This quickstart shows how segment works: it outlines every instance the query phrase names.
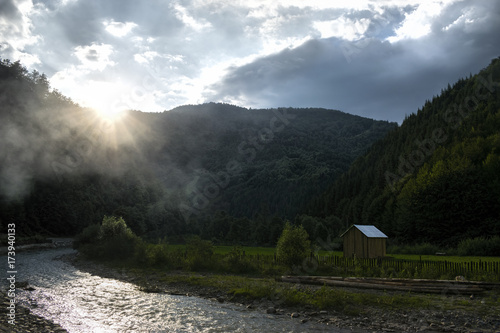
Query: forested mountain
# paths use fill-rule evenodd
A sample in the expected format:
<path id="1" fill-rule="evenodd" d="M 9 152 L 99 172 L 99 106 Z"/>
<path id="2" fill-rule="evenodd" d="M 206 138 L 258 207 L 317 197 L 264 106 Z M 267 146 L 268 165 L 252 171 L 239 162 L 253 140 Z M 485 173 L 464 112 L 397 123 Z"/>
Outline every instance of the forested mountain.
<path id="1" fill-rule="evenodd" d="M 317 217 L 327 217 L 347 223 L 375 224 L 393 239 L 405 243 L 429 242 L 445 246 L 455 246 L 461 239 L 500 234 L 500 58 L 496 58 L 486 68 L 476 75 L 463 79 L 442 90 L 441 94 L 426 102 L 422 109 L 406 118 L 402 125 L 377 142 L 362 156 L 358 158 L 344 175 L 330 188 L 311 202 L 307 213 Z"/>
<path id="2" fill-rule="evenodd" d="M 91 223 L 99 223 L 105 215 L 121 215 L 137 234 L 153 238 L 194 233 L 223 242 L 272 244 L 280 233 L 285 218 L 294 219 L 297 213 L 305 210 L 310 199 L 321 194 L 375 141 L 397 126 L 393 123 L 372 120 L 332 110 L 291 108 L 256 110 L 215 103 L 180 107 L 161 113 L 128 112 L 115 122 L 105 120 L 92 110 L 80 107 L 56 91 L 51 91 L 47 77 L 36 72 L 29 73 L 19 62 L 13 63 L 5 60 L 0 63 L 0 173 L 1 181 L 0 219 L 3 229 L 7 223 L 17 222 L 17 233 L 26 235 L 36 233 L 72 235 Z"/>

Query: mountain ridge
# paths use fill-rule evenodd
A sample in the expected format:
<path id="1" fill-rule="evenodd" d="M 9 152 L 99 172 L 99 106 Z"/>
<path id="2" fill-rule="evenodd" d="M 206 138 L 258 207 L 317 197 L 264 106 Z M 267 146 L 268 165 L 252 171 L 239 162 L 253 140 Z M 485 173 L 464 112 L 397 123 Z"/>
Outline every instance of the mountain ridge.
<path id="1" fill-rule="evenodd" d="M 0 67 L 0 98 L 11 101 L 8 107 L 2 109 L 0 174 L 2 178 L 0 209 L 0 219 L 3 226 L 10 221 L 19 221 L 21 234 L 39 233 L 69 235 L 76 233 L 89 224 L 99 223 L 104 215 L 122 215 L 135 233 L 153 238 L 189 234 L 202 234 L 207 238 L 216 238 L 221 241 L 272 244 L 274 240 L 265 229 L 274 222 L 273 235 L 278 234 L 284 219 L 292 219 L 310 197 L 320 192 L 375 140 L 397 125 L 352 115 L 340 111 L 312 108 L 247 109 L 227 104 L 213 103 L 183 106 L 157 114 L 131 110 L 125 113 L 121 119 L 113 123 L 106 122 L 90 109 L 80 107 L 56 91 L 51 90 L 47 78 L 37 73 L 30 73 L 18 63 L 3 61 Z M 253 232 L 234 234 L 242 225 L 248 225 Z M 221 220 L 228 225 L 219 228 Z"/>

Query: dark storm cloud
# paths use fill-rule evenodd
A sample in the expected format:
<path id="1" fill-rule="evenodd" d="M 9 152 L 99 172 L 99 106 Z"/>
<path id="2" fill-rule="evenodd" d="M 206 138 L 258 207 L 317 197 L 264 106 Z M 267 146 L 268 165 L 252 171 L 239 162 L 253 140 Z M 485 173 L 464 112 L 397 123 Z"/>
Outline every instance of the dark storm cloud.
<path id="1" fill-rule="evenodd" d="M 489 64 L 491 59 L 500 55 L 500 45 L 497 41 L 500 29 L 499 8 L 498 3 L 470 1 L 456 3 L 446 8 L 433 22 L 431 33 L 418 39 L 403 39 L 393 43 L 373 38 L 351 42 L 335 38 L 312 40 L 295 49 L 282 51 L 278 54 L 259 59 L 245 66 L 232 69 L 219 84 L 213 86 L 215 100 L 242 101 L 251 106 L 315 106 L 332 108 L 378 119 L 401 121 L 405 115 L 415 112 L 428 99 L 437 94 L 450 83 L 477 71 Z M 391 14 L 393 20 L 401 20 L 402 12 Z"/>

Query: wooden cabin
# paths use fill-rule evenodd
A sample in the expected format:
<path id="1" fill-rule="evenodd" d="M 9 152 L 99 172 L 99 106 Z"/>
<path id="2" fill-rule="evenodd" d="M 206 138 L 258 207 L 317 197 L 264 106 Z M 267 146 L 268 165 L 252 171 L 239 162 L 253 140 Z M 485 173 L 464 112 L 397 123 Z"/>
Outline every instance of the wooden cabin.
<path id="1" fill-rule="evenodd" d="M 343 238 L 343 249 L 344 257 L 351 257 L 355 256 L 358 258 L 371 258 L 386 257 L 386 244 L 387 236 L 373 225 L 353 225 L 340 236 Z"/>

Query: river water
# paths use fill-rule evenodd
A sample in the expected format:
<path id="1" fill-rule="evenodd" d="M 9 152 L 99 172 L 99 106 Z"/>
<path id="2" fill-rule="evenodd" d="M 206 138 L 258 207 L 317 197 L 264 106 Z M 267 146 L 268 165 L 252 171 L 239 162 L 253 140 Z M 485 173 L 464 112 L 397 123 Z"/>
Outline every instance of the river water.
<path id="1" fill-rule="evenodd" d="M 135 285 L 108 278 L 103 278 L 80 271 L 73 266 L 56 258 L 74 252 L 70 248 L 17 253 L 16 257 L 17 281 L 26 281 L 36 289 L 32 291 L 17 290 L 17 302 L 29 308 L 34 313 L 49 319 L 59 324 L 70 332 L 245 332 L 341 332 L 341 330 L 314 322 L 300 323 L 300 319 L 292 319 L 288 316 L 270 315 L 241 306 L 227 303 L 223 304 L 203 298 L 141 292 Z M 7 258 L 3 255 L 1 261 L 7 263 Z"/>

